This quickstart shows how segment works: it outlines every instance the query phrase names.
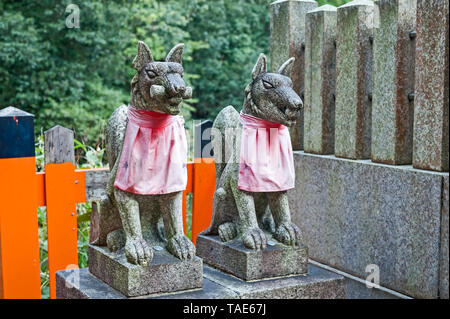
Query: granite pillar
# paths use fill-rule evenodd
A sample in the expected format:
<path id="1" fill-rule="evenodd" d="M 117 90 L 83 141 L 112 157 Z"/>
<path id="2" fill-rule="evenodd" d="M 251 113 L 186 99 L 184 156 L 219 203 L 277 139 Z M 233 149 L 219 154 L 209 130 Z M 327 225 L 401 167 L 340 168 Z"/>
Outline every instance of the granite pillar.
<path id="1" fill-rule="evenodd" d="M 335 98 L 336 64 L 336 55 L 337 11 L 336 7 L 328 5 L 324 5 L 307 13 L 306 18 L 305 72 L 304 128 L 304 146 L 305 152 L 320 154 L 334 154 L 334 142 Z"/>
<path id="2" fill-rule="evenodd" d="M 379 25 L 374 31 L 373 51 L 374 61 L 372 119 L 372 161 L 377 162 L 396 165 L 411 164 L 412 158 L 413 125 L 414 111 L 414 101 L 411 95 L 414 91 L 415 43 L 413 33 L 415 29 L 416 0 L 377 0 L 375 4 L 379 13 Z"/>
<path id="3" fill-rule="evenodd" d="M 449 2 L 445 0 L 417 0 L 417 27 L 415 71 L 416 75 L 415 82 L 414 132 L 413 153 L 413 167 L 438 171 L 449 171 L 449 165 Z"/>
<path id="4" fill-rule="evenodd" d="M 294 90 L 303 100 L 304 96 L 304 69 L 305 59 L 304 55 L 305 41 L 305 17 L 307 12 L 317 7 L 317 2 L 310 0 L 282 0 L 273 2 L 270 6 L 270 40 L 271 46 L 270 51 L 272 72 L 276 72 L 281 65 L 291 57 L 295 57 L 295 61 L 291 77 L 294 85 Z M 294 150 L 302 150 L 304 139 L 304 126 L 303 111 L 301 111 L 296 124 L 290 128 L 292 144 Z"/>
<path id="5" fill-rule="evenodd" d="M 356 0 L 339 7 L 337 11 L 337 23 L 338 27 L 337 44 L 336 86 L 335 127 L 335 152 L 336 156 L 353 159 L 363 159 L 370 158 L 371 138 L 371 110 L 372 104 L 371 100 L 372 84 L 372 47 L 371 40 L 373 35 L 374 17 L 374 5 L 372 1 L 364 0 Z"/>

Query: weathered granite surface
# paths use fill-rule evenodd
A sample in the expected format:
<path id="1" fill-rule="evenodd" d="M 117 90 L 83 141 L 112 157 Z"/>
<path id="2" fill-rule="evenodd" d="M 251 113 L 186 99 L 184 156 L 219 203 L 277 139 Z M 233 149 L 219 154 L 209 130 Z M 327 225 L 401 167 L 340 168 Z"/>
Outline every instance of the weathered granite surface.
<path id="1" fill-rule="evenodd" d="M 262 298 L 285 299 L 344 299 L 345 295 L 343 277 L 314 266 L 309 266 L 308 276 L 294 276 L 254 282 L 245 282 L 232 276 L 210 267 L 204 266 L 203 289 L 176 293 L 142 296 L 138 299 L 233 299 L 240 298 L 245 299 L 249 298 L 253 299 Z M 79 286 L 72 286 L 74 273 L 67 270 L 56 272 L 57 299 L 120 299 L 127 298 L 94 276 L 90 274 L 87 268 L 75 270 L 79 280 Z"/>
<path id="2" fill-rule="evenodd" d="M 414 133 L 413 166 L 417 168 L 444 171 L 449 171 L 449 2 L 441 0 L 417 0 L 417 15 L 416 62 L 414 124 Z"/>
<path id="3" fill-rule="evenodd" d="M 344 277 L 344 281 L 345 293 L 346 299 L 412 299 L 407 296 L 386 288 L 382 286 L 367 286 L 365 280 L 360 279 L 347 273 L 340 271 L 327 265 L 321 264 L 311 259 L 309 259 L 310 264 L 326 270 L 335 273 Z"/>
<path id="4" fill-rule="evenodd" d="M 205 267 L 205 278 L 217 283 L 235 292 L 240 298 L 247 299 L 340 299 L 345 298 L 345 294 L 343 282 L 343 277 L 317 267 L 308 265 L 308 275 L 290 276 L 266 280 L 249 282 L 245 282 L 237 278 L 210 267 Z"/>
<path id="5" fill-rule="evenodd" d="M 336 69 L 336 49 L 335 45 L 337 29 L 337 10 L 335 6 L 325 5 L 310 11 L 306 15 L 306 34 L 305 57 L 305 80 L 304 121 L 304 148 L 305 152 L 320 154 L 334 154 L 335 91 Z"/>
<path id="6" fill-rule="evenodd" d="M 271 46 L 270 50 L 271 66 L 272 72 L 275 72 L 285 61 L 291 57 L 295 57 L 295 62 L 293 67 L 292 80 L 294 85 L 294 89 L 303 100 L 304 82 L 305 58 L 304 54 L 305 36 L 305 17 L 307 12 L 317 7 L 317 2 L 312 0 L 282 0 L 273 2 L 270 6 L 270 40 Z M 297 124 L 290 128 L 291 139 L 294 150 L 302 150 L 304 141 L 304 128 L 303 109 L 299 115 L 297 120 Z"/>
<path id="7" fill-rule="evenodd" d="M 224 243 L 216 236 L 209 236 L 199 235 L 197 239 L 197 255 L 202 258 L 204 262 L 233 275 L 247 281 L 288 275 L 303 274 L 307 273 L 308 257 L 307 249 L 304 245 L 295 247 L 290 246 L 286 246 L 273 240 L 274 246 L 267 245 L 266 249 L 257 251 L 246 248 L 239 239 Z"/>
<path id="8" fill-rule="evenodd" d="M 367 288 L 365 284 L 345 277 L 344 283 L 346 296 L 346 299 L 402 299 L 397 296 L 383 291 L 375 288 Z"/>
<path id="9" fill-rule="evenodd" d="M 363 279 L 369 274 L 365 272 L 367 264 L 378 264 L 380 271 L 380 285 L 409 296 L 420 298 L 437 298 L 439 283 L 439 251 L 441 220 L 441 203 L 442 181 L 445 174 L 414 169 L 410 166 L 392 166 L 373 163 L 369 161 L 340 159 L 333 156 L 307 154 L 303 152 L 294 152 L 296 171 L 296 188 L 288 192 L 294 221 L 298 223 L 304 235 L 304 242 L 308 246 L 310 258 Z"/>
<path id="10" fill-rule="evenodd" d="M 371 130 L 372 104 L 370 98 L 372 91 L 372 47 L 370 39 L 373 34 L 374 18 L 374 5 L 372 1 L 364 0 L 356 0 L 339 7 L 337 11 L 337 32 L 336 83 L 335 128 L 335 155 L 341 157 L 355 159 L 361 159 L 370 158 L 371 144 Z"/>
<path id="11" fill-rule="evenodd" d="M 449 299 L 449 177 L 448 175 L 444 177 L 443 185 L 442 204 L 441 236 L 440 270 L 439 289 L 439 294 L 440 298 L 445 299 Z"/>
<path id="12" fill-rule="evenodd" d="M 196 256 L 193 260 L 180 260 L 173 256 L 165 250 L 155 251 L 153 260 L 149 266 L 143 267 L 144 266 L 130 264 L 121 250 L 114 252 L 110 252 L 108 248 L 93 245 L 89 245 L 89 269 L 91 273 L 112 287 L 127 296 L 138 296 L 156 293 L 163 293 L 200 288 L 202 287 L 202 260 Z"/>
<path id="13" fill-rule="evenodd" d="M 414 100 L 407 97 L 414 92 L 415 42 L 410 33 L 415 30 L 416 0 L 376 0 L 375 4 L 379 15 L 378 27 L 374 28 L 373 53 L 374 66 L 373 83 L 372 128 L 372 160 L 376 162 L 399 165 L 399 164 L 412 164 L 413 121 L 414 115 Z"/>

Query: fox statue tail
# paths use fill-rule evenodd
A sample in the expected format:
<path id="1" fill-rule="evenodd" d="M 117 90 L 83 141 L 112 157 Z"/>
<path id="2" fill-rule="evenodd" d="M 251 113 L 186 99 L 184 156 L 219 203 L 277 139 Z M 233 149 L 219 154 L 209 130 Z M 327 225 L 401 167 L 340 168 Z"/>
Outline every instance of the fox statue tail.
<path id="1" fill-rule="evenodd" d="M 212 146 L 214 154 L 214 158 L 215 164 L 217 185 L 224 169 L 230 158 L 236 142 L 236 135 L 241 125 L 240 122 L 240 118 L 239 114 L 233 106 L 229 105 L 220 111 L 213 123 Z"/>

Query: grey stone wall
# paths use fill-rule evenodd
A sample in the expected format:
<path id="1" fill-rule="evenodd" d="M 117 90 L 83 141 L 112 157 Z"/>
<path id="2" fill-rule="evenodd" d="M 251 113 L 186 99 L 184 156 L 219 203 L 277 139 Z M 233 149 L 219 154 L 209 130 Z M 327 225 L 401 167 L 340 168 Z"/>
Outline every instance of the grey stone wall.
<path id="1" fill-rule="evenodd" d="M 440 254 L 440 269 L 439 290 L 440 298 L 447 299 L 449 298 L 449 177 L 448 175 L 444 177 L 443 185 L 442 204 L 441 238 L 440 245 L 441 256 Z"/>
<path id="2" fill-rule="evenodd" d="M 341 159 L 334 156 L 316 155 L 295 151 L 296 183 L 295 189 L 289 192 L 290 204 L 294 222 L 301 228 L 312 259 L 363 279 L 367 278 L 366 266 L 373 264 L 378 265 L 380 272 L 380 285 L 411 297 L 420 298 L 437 298 L 439 294 L 439 284 L 447 280 L 439 267 L 441 252 L 445 238 L 441 239 L 441 222 L 443 213 L 442 204 L 443 181 L 447 174 L 414 169 L 410 166 L 393 166 L 374 163 L 368 160 L 353 160 Z"/>

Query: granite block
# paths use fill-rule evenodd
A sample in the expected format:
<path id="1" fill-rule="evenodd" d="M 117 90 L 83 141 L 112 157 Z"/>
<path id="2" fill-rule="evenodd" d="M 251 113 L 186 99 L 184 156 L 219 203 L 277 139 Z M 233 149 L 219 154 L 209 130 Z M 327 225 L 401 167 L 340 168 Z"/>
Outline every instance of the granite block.
<path id="1" fill-rule="evenodd" d="M 415 30 L 416 0 L 378 0 L 374 2 L 380 17 L 378 25 L 374 30 L 373 51 L 374 68 L 373 85 L 371 159 L 376 162 L 398 165 L 412 163 L 413 122 L 414 112 L 414 100 L 409 98 L 410 94 L 414 93 L 415 43 L 414 38 L 410 38 L 410 33 Z"/>
<path id="2" fill-rule="evenodd" d="M 442 202 L 441 237 L 440 257 L 439 288 L 439 295 L 441 299 L 449 299 L 449 177 L 448 175 L 444 177 L 443 184 Z"/>
<path id="3" fill-rule="evenodd" d="M 441 195 L 443 178 L 446 174 L 415 169 L 411 166 L 392 166 L 374 163 L 366 160 L 354 160 L 342 159 L 332 156 L 307 154 L 303 152 L 293 152 L 296 170 L 296 188 L 288 192 L 293 220 L 303 232 L 305 244 L 309 249 L 310 258 L 362 279 L 367 277 L 366 266 L 373 264 L 378 265 L 380 272 L 380 285 L 406 295 L 418 298 L 437 298 L 439 279 L 439 255 L 441 219 Z"/>
<path id="4" fill-rule="evenodd" d="M 413 153 L 413 166 L 417 168 L 441 171 L 449 171 L 449 2 L 444 0 L 417 0 L 416 30 L 417 34 L 416 41 L 415 74 L 414 132 Z"/>
<path id="5" fill-rule="evenodd" d="M 308 268 L 308 275 L 299 275 L 254 282 L 246 282 L 208 266 L 204 266 L 204 276 L 202 289 L 166 294 L 155 294 L 130 298 L 130 299 L 244 299 L 345 299 L 344 277 L 311 265 Z M 123 299 L 128 298 L 88 272 L 88 268 L 69 271 L 65 270 L 56 273 L 56 298 L 61 299 Z M 75 285 L 73 279 L 74 275 L 77 279 Z"/>
<path id="6" fill-rule="evenodd" d="M 307 271 L 308 255 L 306 246 L 294 247 L 289 247 L 277 242 L 274 246 L 268 245 L 266 249 L 258 251 L 245 248 L 241 240 L 236 239 L 229 242 L 223 243 L 218 236 L 209 236 L 199 235 L 197 238 L 197 256 L 201 257 L 205 263 L 222 270 L 246 281 L 298 274 L 305 274 Z"/>
<path id="7" fill-rule="evenodd" d="M 335 117 L 335 152 L 336 156 L 353 159 L 363 159 L 370 158 L 371 146 L 371 119 L 372 67 L 372 47 L 370 39 L 373 35 L 374 19 L 374 5 L 372 1 L 364 0 L 355 0 L 337 8 L 337 32 L 336 71 L 336 94 Z"/>
<path id="8" fill-rule="evenodd" d="M 345 289 L 346 299 L 404 299 L 394 295 L 376 288 L 368 288 L 365 284 L 358 281 L 347 278 L 345 278 L 344 285 Z"/>
<path id="9" fill-rule="evenodd" d="M 128 297 L 124 295 L 96 277 L 89 272 L 88 268 L 84 268 L 71 271 L 64 270 L 56 273 L 56 295 L 57 299 L 225 299 L 234 299 L 238 297 L 237 293 L 218 284 L 206 278 L 203 279 L 203 284 L 201 289 L 196 289 L 171 293 L 159 294 L 153 294 L 136 297 Z M 72 278 L 76 277 L 76 283 Z"/>
<path id="10" fill-rule="evenodd" d="M 204 273 L 205 278 L 224 286 L 238 294 L 239 298 L 248 299 L 341 299 L 345 298 L 345 294 L 343 277 L 333 273 L 311 265 L 309 265 L 307 270 L 309 274 L 303 275 L 290 276 L 259 281 L 247 282 L 211 267 L 205 266 Z"/>
<path id="11" fill-rule="evenodd" d="M 154 256 L 150 266 L 144 267 L 128 263 L 122 249 L 115 252 L 110 252 L 108 248 L 104 246 L 89 245 L 89 271 L 94 275 L 109 285 L 123 294 L 130 297 L 158 293 L 165 293 L 198 288 L 202 288 L 202 260 L 196 256 L 193 260 L 180 260 L 168 253 L 165 249 L 158 251 L 154 251 Z"/>
<path id="12" fill-rule="evenodd" d="M 334 154 L 335 91 L 336 73 L 336 49 L 335 45 L 337 29 L 337 10 L 335 6 L 325 5 L 307 12 L 306 19 L 305 73 L 304 127 L 304 148 L 305 152 L 320 154 Z"/>
<path id="13" fill-rule="evenodd" d="M 292 70 L 292 75 L 293 87 L 296 93 L 303 99 L 304 93 L 305 53 L 304 54 L 305 38 L 305 17 L 307 12 L 317 7 L 317 2 L 312 0 L 284 0 L 271 3 L 270 8 L 270 46 L 271 68 L 272 72 L 276 72 L 283 63 L 291 57 L 295 57 L 295 61 Z M 304 127 L 303 110 L 301 110 L 296 124 L 290 128 L 291 139 L 294 150 L 302 150 L 304 142 Z"/>

